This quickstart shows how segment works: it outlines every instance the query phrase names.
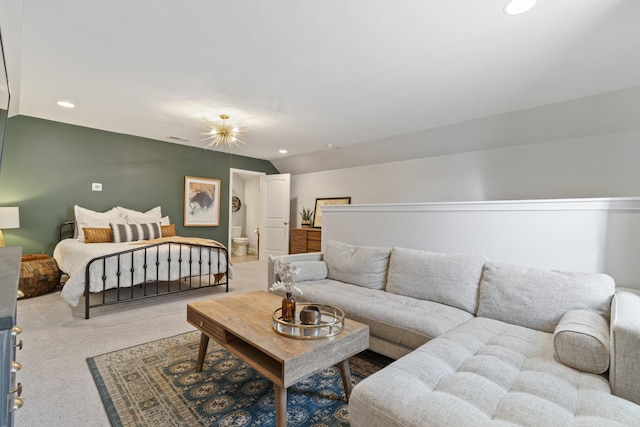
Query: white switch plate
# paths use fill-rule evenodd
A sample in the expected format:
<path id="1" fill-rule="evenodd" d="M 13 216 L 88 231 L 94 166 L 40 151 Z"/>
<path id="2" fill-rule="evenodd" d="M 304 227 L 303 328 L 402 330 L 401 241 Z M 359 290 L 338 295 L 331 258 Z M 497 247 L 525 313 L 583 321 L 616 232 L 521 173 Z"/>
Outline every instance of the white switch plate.
<path id="1" fill-rule="evenodd" d="M 92 191 L 102 191 L 102 184 L 100 183 L 92 183 Z"/>

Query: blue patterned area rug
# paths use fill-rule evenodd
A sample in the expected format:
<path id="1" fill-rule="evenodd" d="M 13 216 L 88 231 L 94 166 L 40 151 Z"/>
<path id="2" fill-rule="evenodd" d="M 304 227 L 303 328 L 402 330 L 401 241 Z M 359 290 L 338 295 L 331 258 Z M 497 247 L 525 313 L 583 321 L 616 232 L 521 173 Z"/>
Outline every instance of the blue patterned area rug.
<path id="1" fill-rule="evenodd" d="M 112 426 L 217 426 L 222 427 L 275 426 L 275 404 L 273 383 L 211 340 L 202 373 L 195 372 L 200 333 L 195 331 L 90 358 L 87 361 L 101 396 Z M 335 365 L 287 389 L 287 427 L 322 427 L 349 426 L 347 408 L 339 369 Z M 389 358 L 367 351 L 349 359 L 354 384 L 390 363 Z"/>

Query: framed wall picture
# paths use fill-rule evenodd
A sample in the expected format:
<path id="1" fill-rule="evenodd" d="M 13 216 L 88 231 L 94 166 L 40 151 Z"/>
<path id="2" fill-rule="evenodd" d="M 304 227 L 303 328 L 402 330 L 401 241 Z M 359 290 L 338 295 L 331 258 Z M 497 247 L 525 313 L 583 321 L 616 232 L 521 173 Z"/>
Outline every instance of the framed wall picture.
<path id="1" fill-rule="evenodd" d="M 322 212 L 321 207 L 327 205 L 343 205 L 350 204 L 351 197 L 337 197 L 333 198 L 317 198 L 315 204 L 314 216 L 312 226 L 315 228 L 321 228 L 322 224 Z"/>
<path id="2" fill-rule="evenodd" d="M 220 180 L 214 179 L 185 176 L 184 181 L 184 226 L 219 226 L 220 218 Z"/>

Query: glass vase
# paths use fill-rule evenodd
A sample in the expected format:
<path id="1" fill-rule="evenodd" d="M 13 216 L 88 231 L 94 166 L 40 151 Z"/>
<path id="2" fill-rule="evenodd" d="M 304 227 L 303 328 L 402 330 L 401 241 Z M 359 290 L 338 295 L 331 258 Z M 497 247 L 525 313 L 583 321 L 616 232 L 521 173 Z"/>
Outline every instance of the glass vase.
<path id="1" fill-rule="evenodd" d="M 291 322 L 292 324 L 295 320 L 296 303 L 293 297 L 291 292 L 286 292 L 286 296 L 282 300 L 282 320 L 286 322 Z"/>

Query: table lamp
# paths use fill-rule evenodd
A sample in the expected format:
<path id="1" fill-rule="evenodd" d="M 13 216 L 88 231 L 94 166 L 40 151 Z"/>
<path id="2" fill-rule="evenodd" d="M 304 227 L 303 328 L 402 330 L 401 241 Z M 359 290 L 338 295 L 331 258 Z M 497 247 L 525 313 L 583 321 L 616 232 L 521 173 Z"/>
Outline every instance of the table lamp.
<path id="1" fill-rule="evenodd" d="M 5 242 L 3 236 L 2 229 L 10 229 L 19 228 L 19 207 L 0 207 L 0 247 L 5 247 Z"/>

